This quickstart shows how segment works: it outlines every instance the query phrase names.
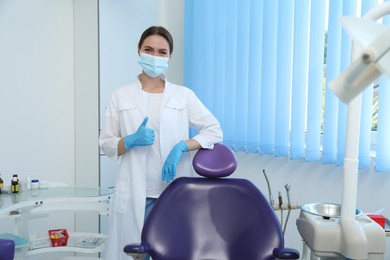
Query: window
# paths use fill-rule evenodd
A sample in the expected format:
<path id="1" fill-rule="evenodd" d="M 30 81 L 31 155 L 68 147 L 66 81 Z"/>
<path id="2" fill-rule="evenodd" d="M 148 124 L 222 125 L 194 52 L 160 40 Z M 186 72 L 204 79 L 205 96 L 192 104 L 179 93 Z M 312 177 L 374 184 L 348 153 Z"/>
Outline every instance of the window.
<path id="1" fill-rule="evenodd" d="M 287 156 L 292 159 L 301 159 L 342 165 L 344 159 L 347 106 L 338 99 L 329 88 L 324 87 L 350 64 L 352 41 L 343 30 L 339 21 L 339 16 L 354 16 L 358 13 L 365 13 L 380 2 L 376 0 L 361 1 L 317 0 L 274 1 L 240 0 L 225 1 L 187 0 L 185 4 L 185 84 L 194 90 L 200 98 L 219 119 L 224 130 L 224 142 L 235 150 L 278 156 Z M 377 171 L 390 171 L 390 138 L 383 133 L 390 132 L 390 108 L 386 107 L 390 99 L 388 79 L 382 76 L 378 83 L 366 89 L 363 94 L 360 135 L 359 159 L 360 167 L 365 168 L 371 166 L 371 129 L 377 129 L 376 164 Z M 389 24 L 385 17 L 382 23 Z"/>

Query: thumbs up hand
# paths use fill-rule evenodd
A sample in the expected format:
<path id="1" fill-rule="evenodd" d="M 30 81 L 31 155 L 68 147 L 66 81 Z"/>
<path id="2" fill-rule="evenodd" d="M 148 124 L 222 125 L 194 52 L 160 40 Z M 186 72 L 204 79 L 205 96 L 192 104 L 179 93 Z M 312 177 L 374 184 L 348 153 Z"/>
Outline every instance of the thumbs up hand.
<path id="1" fill-rule="evenodd" d="M 153 144 L 154 142 L 155 134 L 153 129 L 151 128 L 146 128 L 146 125 L 148 121 L 148 117 L 145 117 L 143 121 L 136 132 L 134 134 L 128 135 L 124 138 L 124 145 L 127 150 L 129 150 L 136 146 L 148 146 Z"/>

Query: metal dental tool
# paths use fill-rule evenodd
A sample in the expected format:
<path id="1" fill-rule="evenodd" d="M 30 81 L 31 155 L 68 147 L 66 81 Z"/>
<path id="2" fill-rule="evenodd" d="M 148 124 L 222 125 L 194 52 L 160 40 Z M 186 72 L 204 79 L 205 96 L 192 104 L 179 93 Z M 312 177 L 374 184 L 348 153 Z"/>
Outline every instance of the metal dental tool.
<path id="1" fill-rule="evenodd" d="M 290 191 L 291 185 L 289 184 L 285 184 L 284 186 L 286 190 L 287 195 L 288 207 L 288 211 L 285 223 L 283 229 L 283 234 L 285 234 L 286 229 L 287 225 L 291 210 L 291 204 L 290 195 Z"/>
<path id="2" fill-rule="evenodd" d="M 290 191 L 291 185 L 289 184 L 285 184 L 284 186 L 286 190 L 288 203 L 288 208 L 291 209 L 291 204 L 290 195 Z"/>
<path id="3" fill-rule="evenodd" d="M 283 214 L 283 202 L 282 195 L 280 191 L 278 191 L 278 196 L 279 206 L 278 204 L 280 211 L 280 221 L 282 228 L 283 226 L 284 221 Z"/>
<path id="4" fill-rule="evenodd" d="M 274 207 L 274 200 L 271 190 L 270 184 L 266 174 L 265 169 L 263 169 L 263 173 L 265 177 L 267 183 L 269 195 L 269 200 L 272 207 Z"/>

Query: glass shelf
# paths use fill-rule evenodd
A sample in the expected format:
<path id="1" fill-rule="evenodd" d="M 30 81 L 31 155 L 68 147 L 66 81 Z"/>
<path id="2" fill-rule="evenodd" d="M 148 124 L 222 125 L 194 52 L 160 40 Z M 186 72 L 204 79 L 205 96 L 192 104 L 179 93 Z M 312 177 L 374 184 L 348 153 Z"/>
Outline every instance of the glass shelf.
<path id="1" fill-rule="evenodd" d="M 52 247 L 49 237 L 47 237 L 31 240 L 29 244 L 29 250 L 27 255 L 32 255 L 51 252 L 66 251 L 86 253 L 95 253 L 102 252 L 105 248 L 107 240 L 107 235 L 94 233 L 70 232 L 68 242 L 66 246 L 62 246 Z"/>
<path id="2" fill-rule="evenodd" d="M 90 211 L 94 211 L 100 214 L 108 214 L 109 201 L 113 193 L 113 189 L 103 188 L 69 187 L 51 187 L 44 189 L 34 189 L 17 193 L 4 193 L 0 194 L 0 220 L 14 218 L 16 230 L 15 234 L 29 242 L 17 249 L 15 253 L 19 256 L 30 255 L 50 252 L 65 251 L 88 253 L 96 253 L 104 251 L 108 235 L 96 233 L 91 233 L 69 232 L 69 237 L 67 246 L 52 247 L 49 236 L 46 237 L 30 239 L 29 228 L 29 220 L 36 218 L 45 217 L 52 213 L 66 211 L 73 211 L 77 212 Z"/>
<path id="3" fill-rule="evenodd" d="M 69 187 L 54 187 L 56 188 L 38 189 L 30 190 L 17 193 L 4 193 L 0 194 L 0 216 L 4 213 L 11 213 L 12 216 L 12 211 L 18 209 L 25 207 L 32 206 L 38 206 L 42 204 L 47 202 L 51 203 L 55 202 L 57 203 L 65 201 L 94 201 L 105 200 L 109 199 L 113 191 L 112 189 L 102 188 Z"/>

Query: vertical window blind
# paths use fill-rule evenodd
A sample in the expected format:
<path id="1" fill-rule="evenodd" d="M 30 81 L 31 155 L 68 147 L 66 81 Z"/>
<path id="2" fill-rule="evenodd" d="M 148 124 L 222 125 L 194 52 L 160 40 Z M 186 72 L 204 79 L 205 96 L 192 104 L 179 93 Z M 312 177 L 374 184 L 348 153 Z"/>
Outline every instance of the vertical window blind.
<path id="1" fill-rule="evenodd" d="M 224 143 L 235 150 L 266 155 L 281 156 L 309 161 L 320 161 L 327 164 L 343 165 L 345 145 L 347 106 L 339 100 L 326 85 L 335 78 L 351 63 L 352 41 L 343 30 L 339 18 L 341 16 L 361 16 L 384 0 L 342 0 L 281 0 L 277 1 L 257 0 L 185 0 L 185 55 L 184 59 L 185 73 L 184 77 L 185 85 L 192 89 L 220 121 L 224 132 Z M 362 103 L 359 150 L 359 168 L 368 168 L 375 164 L 375 169 L 379 172 L 390 171 L 390 80 L 383 75 L 378 82 L 371 84 L 362 94 Z M 373 114 L 377 120 L 374 135 L 372 134 Z M 389 17 L 383 17 L 382 23 L 388 25 L 390 21 Z"/>

